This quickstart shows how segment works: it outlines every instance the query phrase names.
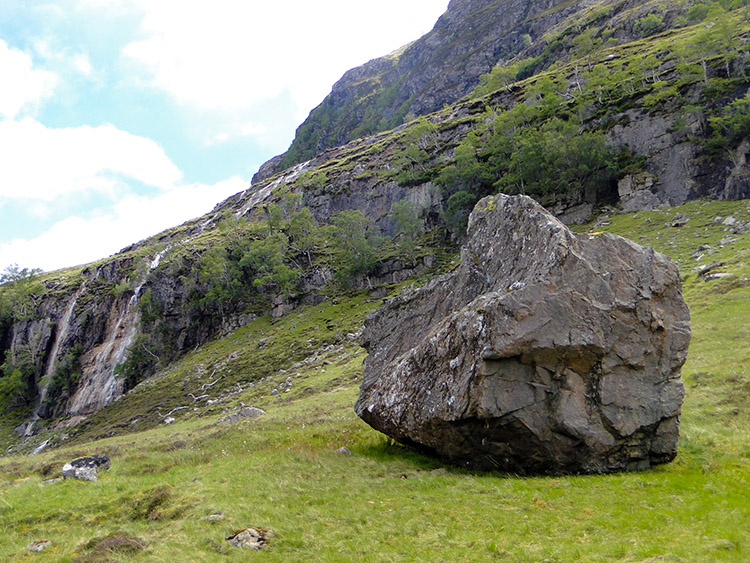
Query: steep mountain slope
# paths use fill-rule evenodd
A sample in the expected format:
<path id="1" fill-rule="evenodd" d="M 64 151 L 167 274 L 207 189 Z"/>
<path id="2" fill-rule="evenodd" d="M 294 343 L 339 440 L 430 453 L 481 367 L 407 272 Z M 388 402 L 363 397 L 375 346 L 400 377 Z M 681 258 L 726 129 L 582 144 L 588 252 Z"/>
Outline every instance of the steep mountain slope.
<path id="1" fill-rule="evenodd" d="M 294 164 L 310 159 L 326 150 L 363 136 L 390 129 L 418 116 L 433 112 L 471 92 L 479 82 L 480 76 L 488 72 L 495 66 L 513 58 L 557 23 L 597 2 L 593 0 L 574 2 L 567 0 L 452 0 L 446 12 L 428 34 L 400 50 L 347 72 L 333 87 L 332 91 L 299 128 L 293 143 L 286 153 L 264 165 L 253 181 L 258 182 Z"/>
<path id="2" fill-rule="evenodd" d="M 508 67 L 511 62 L 523 61 L 517 75 L 525 77 L 603 46 L 623 44 L 692 21 L 713 3 L 642 0 L 548 0 L 533 2 L 525 0 L 452 0 L 446 12 L 428 34 L 395 52 L 349 71 L 334 85 L 331 92 L 298 129 L 294 140 L 287 152 L 265 163 L 252 181 L 257 183 L 292 166 L 352 140 L 395 127 L 416 117 L 436 111 L 472 92 L 484 75 L 494 68 Z M 694 3 L 700 8 L 687 15 Z"/>
<path id="3" fill-rule="evenodd" d="M 374 288 L 443 269 L 456 240 L 460 239 L 466 215 L 479 197 L 497 191 L 530 194 L 569 222 L 582 222 L 598 207 L 608 205 L 628 209 L 648 209 L 704 196 L 736 200 L 750 195 L 750 171 L 747 160 L 750 132 L 748 7 L 726 10 L 719 4 L 620 1 L 591 4 L 564 2 L 528 21 L 545 21 L 546 34 L 534 37 L 521 56 L 483 76 L 477 88 L 463 100 L 391 130 L 356 139 L 263 180 L 217 206 L 211 213 L 137 244 L 96 263 L 3 285 L 0 289 L 0 395 L 5 421 L 29 436 L 46 427 L 74 425 L 196 348 L 265 316 L 280 318 L 300 307 L 335 301 L 350 290 Z M 478 7 L 478 2 L 454 2 L 451 9 Z M 496 2 L 487 0 L 480 5 L 497 9 Z"/>

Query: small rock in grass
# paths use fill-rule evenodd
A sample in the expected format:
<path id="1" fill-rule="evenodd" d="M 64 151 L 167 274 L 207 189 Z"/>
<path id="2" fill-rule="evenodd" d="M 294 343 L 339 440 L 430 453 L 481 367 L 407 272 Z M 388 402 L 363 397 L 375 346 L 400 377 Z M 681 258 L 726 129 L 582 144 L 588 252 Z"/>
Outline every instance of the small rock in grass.
<path id="1" fill-rule="evenodd" d="M 714 261 L 709 264 L 704 264 L 698 267 L 691 270 L 695 272 L 700 276 L 705 276 L 711 272 L 716 269 L 724 266 L 726 263 L 718 261 Z"/>
<path id="2" fill-rule="evenodd" d="M 728 551 L 737 549 L 737 545 L 730 540 L 726 539 L 722 539 L 713 544 L 713 548 L 716 550 L 724 550 Z"/>
<path id="3" fill-rule="evenodd" d="M 95 455 L 74 459 L 70 464 L 75 467 L 95 467 L 99 470 L 108 470 L 111 465 L 111 460 L 107 455 L 101 454 L 93 454 Z"/>
<path id="4" fill-rule="evenodd" d="M 48 540 L 37 540 L 28 545 L 27 548 L 28 551 L 36 553 L 40 552 L 49 547 L 53 545 L 52 541 Z"/>
<path id="5" fill-rule="evenodd" d="M 50 441 L 51 440 L 45 440 L 31 452 L 31 455 L 35 455 L 40 453 L 49 445 Z"/>
<path id="6" fill-rule="evenodd" d="M 167 417 L 164 419 L 164 423 L 165 425 L 169 425 L 175 422 L 175 418 L 173 417 Z"/>
<path id="7" fill-rule="evenodd" d="M 248 528 L 233 533 L 229 537 L 225 538 L 235 547 L 254 550 L 260 550 L 265 547 L 268 538 L 271 534 L 270 530 L 266 530 L 261 528 Z"/>
<path id="8" fill-rule="evenodd" d="M 240 411 L 229 414 L 218 420 L 215 424 L 231 423 L 236 422 L 243 419 L 248 419 L 256 418 L 266 413 L 264 410 L 254 407 L 244 407 Z"/>
<path id="9" fill-rule="evenodd" d="M 63 478 L 70 478 L 87 481 L 97 481 L 98 469 L 105 470 L 109 469 L 111 463 L 108 456 L 101 454 L 95 454 L 94 456 L 79 458 L 65 464 L 62 469 Z"/>
<path id="10" fill-rule="evenodd" d="M 72 478 L 74 479 L 92 482 L 97 481 L 98 477 L 96 467 L 74 467 L 67 463 L 62 470 L 64 478 Z"/>
<path id="11" fill-rule="evenodd" d="M 213 513 L 206 517 L 206 520 L 212 523 L 216 523 L 224 519 L 224 514 L 220 512 L 216 512 L 218 513 Z"/>
<path id="12" fill-rule="evenodd" d="M 337 453 L 341 455 L 347 455 L 351 456 L 353 454 L 352 453 L 348 448 L 344 447 L 337 449 L 336 452 Z"/>
<path id="13" fill-rule="evenodd" d="M 668 223 L 669 226 L 677 228 L 685 226 L 689 220 L 687 216 L 683 214 L 676 214 L 672 219 L 670 223 Z"/>

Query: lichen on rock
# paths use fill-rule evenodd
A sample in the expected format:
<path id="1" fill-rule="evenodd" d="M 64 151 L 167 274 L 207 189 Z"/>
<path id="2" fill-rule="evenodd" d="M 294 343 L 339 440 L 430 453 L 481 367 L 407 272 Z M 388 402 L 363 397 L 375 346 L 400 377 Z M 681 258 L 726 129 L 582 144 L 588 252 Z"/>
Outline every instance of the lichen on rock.
<path id="1" fill-rule="evenodd" d="M 683 387 L 679 372 L 686 358 L 690 335 L 689 311 L 683 299 L 677 266 L 663 255 L 614 235 L 576 235 L 529 197 L 500 195 L 480 200 L 470 218 L 468 235 L 459 268 L 415 291 L 395 298 L 368 318 L 361 340 L 369 352 L 356 413 L 373 427 L 403 443 L 424 449 L 456 464 L 526 474 L 595 473 L 642 469 L 672 460 L 676 454 Z"/>

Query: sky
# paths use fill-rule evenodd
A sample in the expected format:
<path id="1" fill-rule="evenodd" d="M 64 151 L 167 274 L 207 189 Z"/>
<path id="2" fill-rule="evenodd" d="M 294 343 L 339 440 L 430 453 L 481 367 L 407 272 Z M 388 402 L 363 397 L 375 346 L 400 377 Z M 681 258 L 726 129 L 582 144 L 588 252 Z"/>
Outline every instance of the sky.
<path id="1" fill-rule="evenodd" d="M 90 262 L 110 255 L 128 245 L 210 211 L 215 204 L 249 187 L 251 177 L 263 162 L 289 148 L 296 128 L 347 70 L 395 50 L 428 32 L 448 6 L 448 0 L 273 0 L 0 0 L 0 272 L 10 265 L 49 270 Z"/>

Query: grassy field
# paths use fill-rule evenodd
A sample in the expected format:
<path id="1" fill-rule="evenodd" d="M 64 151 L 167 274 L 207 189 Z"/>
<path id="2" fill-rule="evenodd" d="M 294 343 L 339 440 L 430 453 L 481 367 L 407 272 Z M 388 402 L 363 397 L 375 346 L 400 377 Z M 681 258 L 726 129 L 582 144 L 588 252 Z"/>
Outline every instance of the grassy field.
<path id="1" fill-rule="evenodd" d="M 676 209 L 618 215 L 580 229 L 619 233 L 669 254 L 680 264 L 693 321 L 693 340 L 683 375 L 686 386 L 679 455 L 673 463 L 642 473 L 595 476 L 520 478 L 512 475 L 475 473 L 449 467 L 395 445 L 357 419 L 353 412 L 364 353 L 348 334 L 355 331 L 367 312 L 383 301 L 381 296 L 358 294 L 275 321 L 262 319 L 189 355 L 167 373 L 141 387 L 88 421 L 84 429 L 57 448 L 34 455 L 17 455 L 0 459 L 0 560 L 6 561 L 522 561 L 745 561 L 750 559 L 750 382 L 750 234 L 723 223 L 729 217 L 750 222 L 749 202 L 694 202 Z M 113 466 L 94 483 L 68 481 L 42 485 L 42 481 L 57 476 L 64 461 L 93 453 L 107 453 Z M 271 530 L 267 549 L 254 553 L 232 547 L 226 539 L 233 531 L 250 527 Z M 225 413 L 238 409 L 241 403 L 266 409 L 263 417 L 231 424 L 214 424 Z M 222 376 L 219 382 L 207 389 L 215 403 L 186 401 L 186 395 Z M 48 539 L 54 544 L 40 553 L 27 552 L 28 543 Z M 175 412 L 176 423 L 166 426 L 160 421 L 167 411 L 188 404 L 189 408 Z M 683 227 L 670 227 L 679 213 L 689 218 Z M 708 277 L 692 270 L 716 262 Z M 346 446 L 352 455 L 336 452 Z"/>

